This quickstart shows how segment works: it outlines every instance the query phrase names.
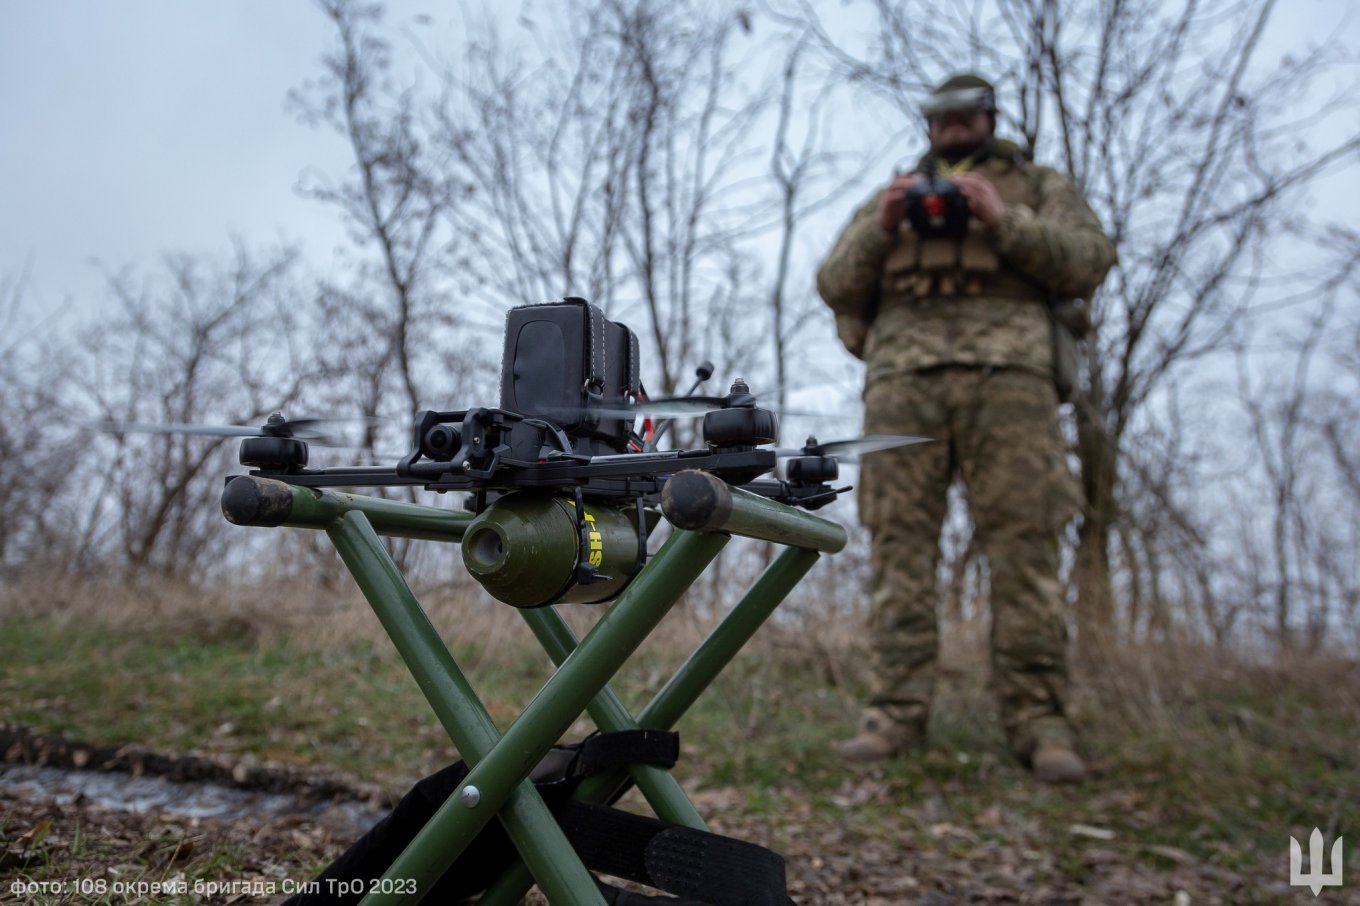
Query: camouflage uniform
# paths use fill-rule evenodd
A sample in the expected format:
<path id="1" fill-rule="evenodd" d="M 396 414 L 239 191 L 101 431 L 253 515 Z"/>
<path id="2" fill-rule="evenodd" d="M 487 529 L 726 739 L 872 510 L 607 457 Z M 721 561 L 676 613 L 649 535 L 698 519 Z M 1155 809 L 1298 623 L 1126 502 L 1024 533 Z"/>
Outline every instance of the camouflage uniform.
<path id="1" fill-rule="evenodd" d="M 1080 491 L 1068 468 L 1052 375 L 1049 299 L 1090 296 L 1114 261 L 1113 247 L 1076 187 L 1054 170 L 1025 162 L 1010 143 L 997 141 L 975 170 L 995 186 L 1008 208 L 995 232 L 973 220 L 965 240 L 920 240 L 907 223 L 891 234 L 878 224 L 879 194 L 857 211 L 818 273 L 818 290 L 835 313 L 842 341 L 866 362 L 866 433 L 923 434 L 936 442 L 866 457 L 860 485 L 861 517 L 872 533 L 873 609 L 876 688 L 861 725 L 903 748 L 923 744 L 938 647 L 935 588 L 948 489 L 955 474 L 964 480 L 980 546 L 988 561 L 992 611 L 992 661 L 1003 726 L 1012 749 L 1025 760 L 1039 742 L 1073 744 L 1067 718 L 1066 624 L 1058 585 L 1060 532 L 1080 504 Z"/>

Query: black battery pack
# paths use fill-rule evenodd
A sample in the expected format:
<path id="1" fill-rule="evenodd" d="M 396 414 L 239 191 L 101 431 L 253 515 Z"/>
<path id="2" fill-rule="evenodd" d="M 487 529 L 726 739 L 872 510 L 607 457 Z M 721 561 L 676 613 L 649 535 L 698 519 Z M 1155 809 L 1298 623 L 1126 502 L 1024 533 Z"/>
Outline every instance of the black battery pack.
<path id="1" fill-rule="evenodd" d="M 629 328 L 606 318 L 600 309 L 583 299 L 570 297 L 557 302 L 514 307 L 507 314 L 501 381 L 501 409 L 554 423 L 575 439 L 597 442 L 623 453 L 632 431 L 632 420 L 600 412 L 601 408 L 616 410 L 637 399 L 640 391 L 637 338 Z"/>

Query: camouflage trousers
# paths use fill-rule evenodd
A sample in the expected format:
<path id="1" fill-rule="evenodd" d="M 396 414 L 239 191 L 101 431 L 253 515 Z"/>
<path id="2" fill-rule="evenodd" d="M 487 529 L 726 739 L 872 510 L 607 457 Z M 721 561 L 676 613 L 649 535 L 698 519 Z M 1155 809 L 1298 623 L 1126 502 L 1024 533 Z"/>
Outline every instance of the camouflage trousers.
<path id="1" fill-rule="evenodd" d="M 865 390 L 866 433 L 914 434 L 934 438 L 934 442 L 866 456 L 859 489 L 860 516 L 872 533 L 872 620 L 875 687 L 861 725 L 908 747 L 922 745 L 935 681 L 939 642 L 936 606 L 937 569 L 949 487 L 956 476 L 962 477 L 974 525 L 975 539 L 986 558 L 990 585 L 992 681 L 997 693 L 1002 726 L 1011 749 L 1024 761 L 1041 740 L 1071 744 L 1072 733 L 1065 711 L 1069 683 L 1066 652 L 1067 630 L 1058 577 L 1061 529 L 1076 512 L 1079 489 L 1067 465 L 1053 386 L 1049 378 L 1014 369 L 950 366 L 872 379 Z"/>

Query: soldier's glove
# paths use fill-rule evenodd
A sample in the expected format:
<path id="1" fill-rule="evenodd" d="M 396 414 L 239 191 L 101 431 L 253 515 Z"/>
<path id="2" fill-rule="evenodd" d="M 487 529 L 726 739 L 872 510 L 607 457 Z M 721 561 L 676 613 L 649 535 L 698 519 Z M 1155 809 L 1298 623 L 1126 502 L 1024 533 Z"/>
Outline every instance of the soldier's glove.
<path id="1" fill-rule="evenodd" d="M 1050 310 L 1054 319 L 1065 328 L 1077 339 L 1083 339 L 1091 332 L 1093 325 L 1089 306 L 1085 300 L 1078 298 L 1058 299 L 1050 302 Z"/>

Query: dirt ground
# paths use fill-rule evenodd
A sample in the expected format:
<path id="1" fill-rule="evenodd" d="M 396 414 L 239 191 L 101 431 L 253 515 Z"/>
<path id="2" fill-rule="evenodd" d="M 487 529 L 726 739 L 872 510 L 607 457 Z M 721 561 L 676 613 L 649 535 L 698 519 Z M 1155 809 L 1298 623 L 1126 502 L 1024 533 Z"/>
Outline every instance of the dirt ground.
<path id="1" fill-rule="evenodd" d="M 790 896 L 799 904 L 1047 904 L 1163 903 L 1175 905 L 1312 902 L 1311 893 L 1288 887 L 1283 847 L 1279 864 L 1233 873 L 1203 864 L 1171 847 L 1122 847 L 1096 827 L 1072 826 L 1067 840 L 1043 839 L 1036 822 L 1002 802 L 970 827 L 932 819 L 954 791 L 945 783 L 910 802 L 871 769 L 850 775 L 837 795 L 840 815 L 819 814 L 810 806 L 788 803 L 777 817 L 752 812 L 737 789 L 691 790 L 692 797 L 714 830 L 775 848 L 785 855 Z M 160 810 L 132 812 L 84 800 L 58 802 L 39 794 L 2 789 L 0 801 L 0 901 L 19 903 L 276 903 L 344 848 L 354 831 L 325 810 L 219 820 L 179 816 Z M 201 778 L 219 768 L 241 785 L 311 792 L 329 801 L 372 796 L 372 790 L 347 790 L 338 782 L 254 767 L 246 771 L 161 755 L 151 768 Z M 1359 902 L 1352 892 L 1331 890 L 1319 902 Z M 73 749 L 37 757 L 70 766 Z M 7 753 L 12 761 L 23 757 L 13 744 Z M 883 822 L 884 806 L 898 820 Z"/>

